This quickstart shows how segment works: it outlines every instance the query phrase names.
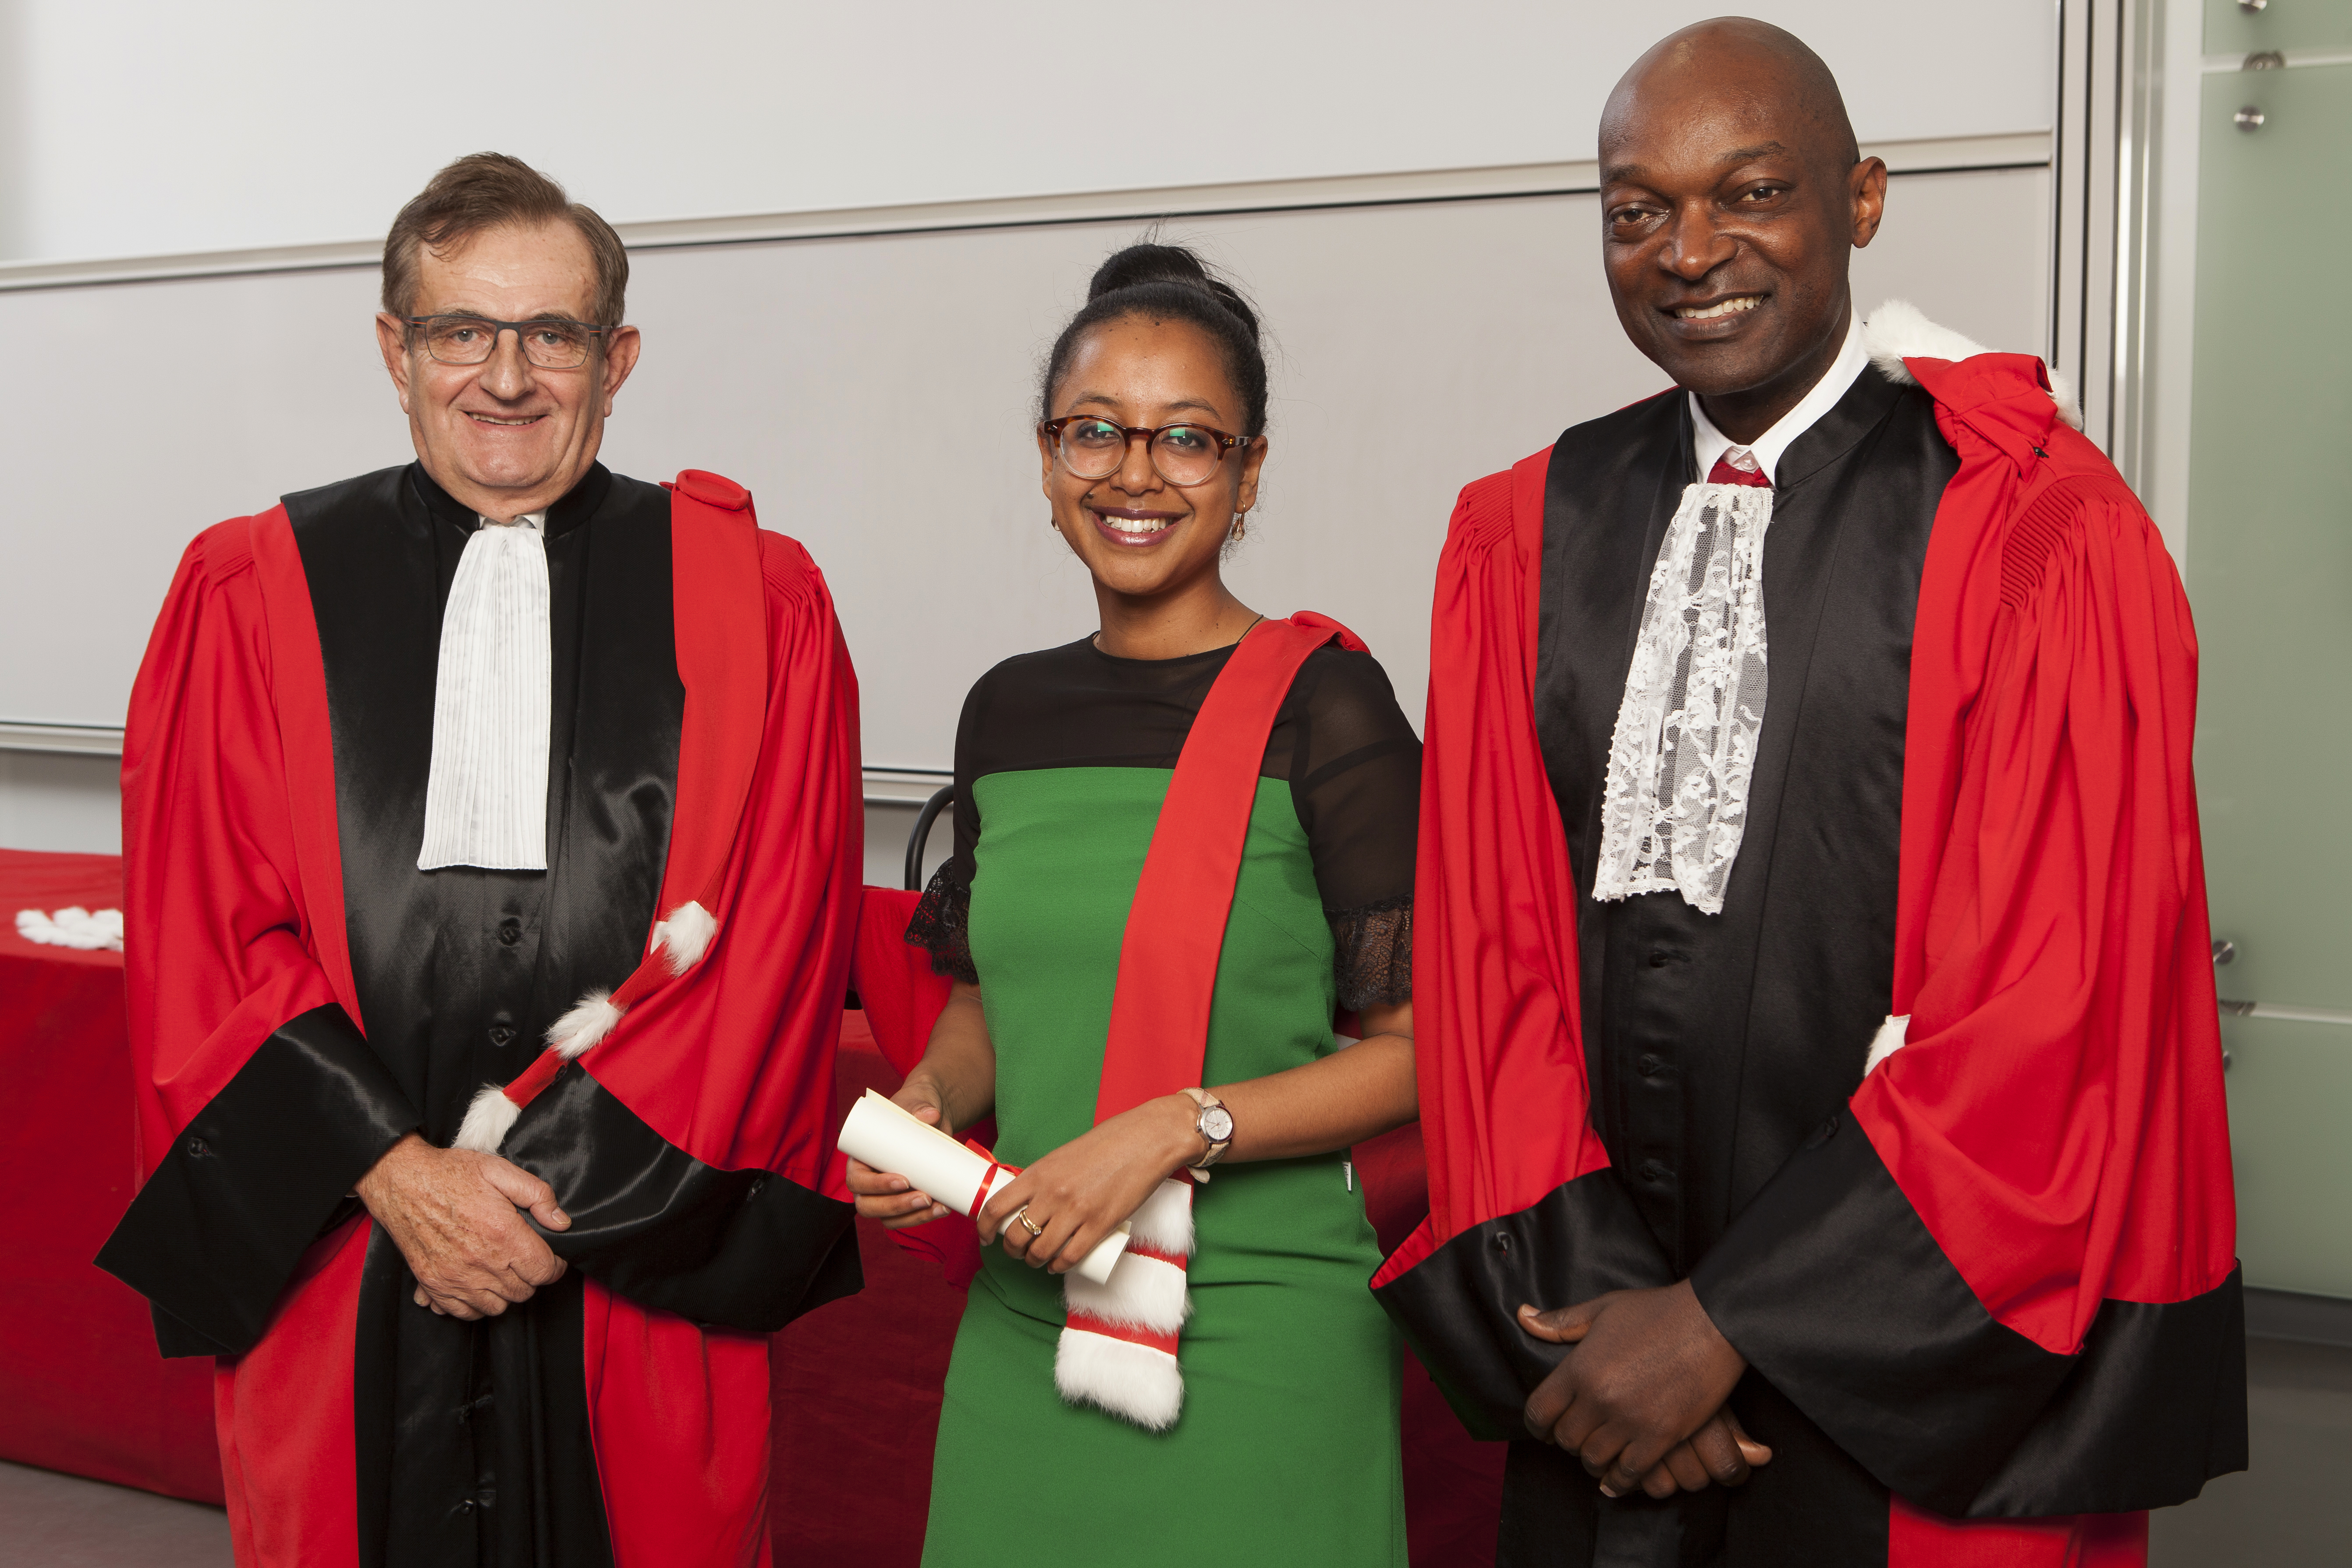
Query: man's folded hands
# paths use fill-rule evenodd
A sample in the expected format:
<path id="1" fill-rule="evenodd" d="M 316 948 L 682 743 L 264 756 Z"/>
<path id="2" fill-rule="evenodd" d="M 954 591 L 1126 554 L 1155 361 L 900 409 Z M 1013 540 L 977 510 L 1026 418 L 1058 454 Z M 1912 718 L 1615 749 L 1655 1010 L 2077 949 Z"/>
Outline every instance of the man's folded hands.
<path id="1" fill-rule="evenodd" d="M 1576 1305 L 1546 1311 L 1523 1304 L 1517 1316 L 1522 1330 L 1539 1339 L 1575 1346 L 1525 1402 L 1525 1420 L 1531 1435 L 1578 1455 L 1604 1494 L 1614 1498 L 1639 1489 L 1654 1498 L 1746 1482 L 1753 1467 L 1769 1462 L 1772 1450 L 1747 1436 L 1726 1402 L 1746 1369 L 1746 1362 L 1714 1326 L 1686 1280 L 1667 1288 L 1611 1292 Z"/>
<path id="2" fill-rule="evenodd" d="M 412 1132 L 383 1155 L 361 1181 L 356 1190 L 373 1217 L 392 1237 L 418 1282 L 413 1300 L 435 1312 L 465 1320 L 499 1315 L 562 1277 L 567 1266 L 523 1218 L 525 1209 L 549 1230 L 564 1230 L 571 1225 L 546 1183 L 496 1155 L 436 1147 Z"/>

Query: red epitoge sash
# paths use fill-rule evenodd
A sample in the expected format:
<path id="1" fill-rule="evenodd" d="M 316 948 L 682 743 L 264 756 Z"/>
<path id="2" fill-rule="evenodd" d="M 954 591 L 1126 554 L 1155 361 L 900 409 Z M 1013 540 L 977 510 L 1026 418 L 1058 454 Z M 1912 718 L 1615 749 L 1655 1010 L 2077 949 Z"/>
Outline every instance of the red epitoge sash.
<path id="1" fill-rule="evenodd" d="M 1138 883 L 1122 943 L 1096 1114 L 1097 1124 L 1144 1103 L 1201 1084 L 1222 951 L 1271 728 L 1300 668 L 1310 654 L 1332 640 L 1355 652 L 1366 645 L 1334 620 L 1304 613 L 1255 625 L 1238 644 L 1202 705 L 1176 763 Z M 1065 1275 L 1066 1323 L 1055 1358 L 1056 1388 L 1070 1402 L 1094 1405 L 1156 1431 L 1173 1426 L 1184 1391 L 1176 1352 L 1188 1306 L 1184 1270 L 1193 1247 L 1192 1177 L 1188 1172 L 1163 1184 L 1130 1218 L 1132 1241 L 1105 1286 Z"/>
<path id="2" fill-rule="evenodd" d="M 668 914 L 654 925 L 640 965 L 616 989 L 591 991 L 551 1027 L 540 1056 L 506 1085 L 486 1085 L 472 1100 L 452 1146 L 495 1153 L 524 1108 L 551 1083 L 562 1068 L 604 1040 L 630 1007 L 698 963 L 718 931 L 721 889 L 759 758 L 769 679 L 765 615 L 756 523 L 749 492 L 722 476 L 686 469 L 670 489 L 677 667 L 685 691 L 677 795 L 660 903 Z"/>

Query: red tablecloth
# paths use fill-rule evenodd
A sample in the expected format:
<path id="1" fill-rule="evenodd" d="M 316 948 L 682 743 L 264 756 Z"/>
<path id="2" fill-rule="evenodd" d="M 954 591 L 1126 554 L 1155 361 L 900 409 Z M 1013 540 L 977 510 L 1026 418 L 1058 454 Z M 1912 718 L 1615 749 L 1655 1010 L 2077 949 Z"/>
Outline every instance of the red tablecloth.
<path id="1" fill-rule="evenodd" d="M 13 916 L 21 908 L 121 907 L 121 875 L 118 858 L 0 850 L 0 1458 L 215 1503 L 223 1492 L 213 1433 L 209 1362 L 160 1359 L 143 1300 L 90 1263 L 137 1186 L 121 954 L 35 945 L 16 936 Z"/>
<path id="2" fill-rule="evenodd" d="M 0 851 L 0 1458 L 217 1503 L 222 1494 L 211 1415 L 208 1362 L 158 1358 L 143 1301 L 90 1263 L 136 1186 L 121 955 L 34 945 L 15 935 L 16 910 L 119 907 L 121 878 L 117 858 Z M 772 1377 L 776 1420 L 771 1524 L 779 1568 L 913 1568 L 919 1559 L 941 1381 L 963 1300 L 932 1260 L 898 1247 L 878 1226 L 858 1225 L 866 1289 L 809 1314 L 776 1337 Z M 1418 1366 L 1407 1363 L 1406 1485 L 1415 1568 L 1480 1568 L 1492 1563 L 1501 1451 L 1469 1442 Z M 842 1107 L 868 1087 L 894 1090 L 900 1078 L 877 1047 L 862 1012 L 844 1016 L 839 1076 Z"/>

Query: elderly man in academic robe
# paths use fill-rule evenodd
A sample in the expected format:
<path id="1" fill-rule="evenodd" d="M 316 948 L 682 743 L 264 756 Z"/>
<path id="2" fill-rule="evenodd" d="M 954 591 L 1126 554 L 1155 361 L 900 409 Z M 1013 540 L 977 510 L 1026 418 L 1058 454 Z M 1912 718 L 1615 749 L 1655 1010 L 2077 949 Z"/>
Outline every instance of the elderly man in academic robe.
<path id="1" fill-rule="evenodd" d="M 163 1353 L 217 1357 L 216 1419 L 236 1556 L 245 1568 L 566 1568 L 765 1563 L 771 1386 L 764 1332 L 859 1284 L 849 1207 L 826 1192 L 832 1059 L 858 889 L 856 687 L 823 581 L 799 545 L 757 528 L 745 490 L 698 470 L 662 487 L 613 474 L 596 461 L 604 423 L 640 352 L 623 314 L 626 255 L 604 220 L 518 160 L 485 153 L 450 164 L 401 213 L 386 242 L 378 335 L 417 461 L 302 492 L 204 531 L 184 553 L 133 691 L 124 753 L 128 976 L 144 1183 L 100 1261 L 148 1297 Z"/>
<path id="2" fill-rule="evenodd" d="M 1882 219 L 1885 165 L 1859 156 L 1834 80 L 1813 52 L 1779 28 L 1727 18 L 1670 36 L 1612 93 L 1600 130 L 1601 252 L 1627 334 L 1676 384 L 1464 491 L 1439 573 L 1426 743 L 1415 992 L 1433 1212 L 1376 1285 L 1467 1421 L 1511 1451 L 1499 1561 L 1617 1568 L 2118 1565 L 2145 1560 L 2147 1515 L 2245 1462 L 2242 1325 L 2220 1053 L 2191 766 L 2196 643 L 2177 574 L 2154 527 L 2033 357 L 1987 352 L 1899 303 L 1857 317 L 1846 266 Z"/>

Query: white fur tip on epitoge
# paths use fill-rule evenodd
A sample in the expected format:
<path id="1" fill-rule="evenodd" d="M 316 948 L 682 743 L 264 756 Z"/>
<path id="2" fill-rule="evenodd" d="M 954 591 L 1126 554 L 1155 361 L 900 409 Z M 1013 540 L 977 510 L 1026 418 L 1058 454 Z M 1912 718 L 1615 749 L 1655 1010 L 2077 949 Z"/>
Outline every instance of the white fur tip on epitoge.
<path id="1" fill-rule="evenodd" d="M 567 1060 L 575 1058 L 606 1037 L 619 1022 L 624 1010 L 609 1001 L 609 993 L 601 990 L 589 992 L 572 1009 L 561 1016 L 547 1031 L 546 1043 Z"/>
<path id="2" fill-rule="evenodd" d="M 1120 1256 L 1107 1284 L 1097 1285 L 1074 1271 L 1063 1277 L 1067 1310 L 1113 1324 L 1142 1328 L 1160 1334 L 1180 1332 L 1190 1310 L 1185 1268 L 1131 1250 Z"/>
<path id="3" fill-rule="evenodd" d="M 520 1114 L 520 1108 L 496 1085 L 486 1085 L 472 1100 L 452 1147 L 494 1155 Z"/>
<path id="4" fill-rule="evenodd" d="M 1956 363 L 1993 351 L 1929 320 L 1923 311 L 1906 300 L 1892 300 L 1882 304 L 1864 321 L 1864 343 L 1874 363 L 1890 379 L 1902 385 L 1916 382 L 1903 361 L 1908 358 L 1934 358 Z M 2084 420 L 2069 382 L 2056 372 L 2050 371 L 2051 395 L 2063 422 L 2080 431 Z"/>
<path id="5" fill-rule="evenodd" d="M 652 933 L 653 946 L 663 952 L 667 966 L 674 975 L 682 974 L 703 957 L 718 928 L 715 917 L 696 901 L 690 900 L 673 910 L 667 920 L 656 923 Z"/>
<path id="6" fill-rule="evenodd" d="M 1181 1410 L 1184 1390 L 1177 1358 L 1160 1350 L 1066 1326 L 1059 1338 L 1055 1370 L 1056 1387 L 1064 1399 L 1075 1405 L 1091 1405 L 1151 1431 L 1165 1431 L 1175 1424 Z"/>
<path id="7" fill-rule="evenodd" d="M 1876 1032 L 1867 1053 L 1864 1074 L 1865 1079 L 1883 1063 L 1904 1047 L 1907 1038 L 1907 1026 L 1910 1016 L 1888 1016 Z"/>
<path id="8" fill-rule="evenodd" d="M 1166 1255 L 1190 1258 L 1194 1248 L 1192 1209 L 1194 1184 L 1187 1178 L 1165 1180 L 1129 1219 L 1132 1241 Z"/>
<path id="9" fill-rule="evenodd" d="M 2051 386 L 2051 395 L 2056 405 L 2062 422 L 2078 432 L 2084 428 L 2084 420 L 2071 381 L 2060 372 L 2044 368 Z"/>

